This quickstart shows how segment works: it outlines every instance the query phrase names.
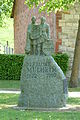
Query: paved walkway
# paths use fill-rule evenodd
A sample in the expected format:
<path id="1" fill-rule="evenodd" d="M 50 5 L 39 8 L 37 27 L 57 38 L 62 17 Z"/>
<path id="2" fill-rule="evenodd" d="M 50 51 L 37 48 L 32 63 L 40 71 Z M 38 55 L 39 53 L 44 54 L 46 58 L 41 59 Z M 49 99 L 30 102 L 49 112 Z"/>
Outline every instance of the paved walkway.
<path id="1" fill-rule="evenodd" d="M 10 93 L 15 94 L 20 94 L 22 92 L 19 90 L 0 90 L 0 94 L 3 93 L 7 93 L 12 94 Z M 80 98 L 80 92 L 68 92 L 68 96 L 71 97 L 77 98 L 75 97 Z"/>
<path id="2" fill-rule="evenodd" d="M 70 97 L 72 97 L 77 98 L 75 97 L 80 98 L 80 92 L 69 92 L 68 95 Z"/>
<path id="3" fill-rule="evenodd" d="M 7 93 L 12 94 L 20 94 L 22 92 L 19 90 L 14 91 L 16 90 L 0 90 L 0 95 L 1 93 L 5 93 L 9 94 Z"/>

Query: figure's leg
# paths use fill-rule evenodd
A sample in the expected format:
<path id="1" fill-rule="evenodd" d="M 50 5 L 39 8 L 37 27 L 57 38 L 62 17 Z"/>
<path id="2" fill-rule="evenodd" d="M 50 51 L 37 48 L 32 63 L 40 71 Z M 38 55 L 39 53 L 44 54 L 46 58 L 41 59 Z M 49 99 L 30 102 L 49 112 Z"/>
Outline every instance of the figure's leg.
<path id="1" fill-rule="evenodd" d="M 35 52 L 37 56 L 38 53 L 38 45 L 35 46 Z"/>
<path id="2" fill-rule="evenodd" d="M 31 46 L 30 45 L 31 48 L 30 50 L 31 52 L 30 51 L 31 55 L 34 54 L 34 47 L 32 43 Z"/>
<path id="3" fill-rule="evenodd" d="M 35 56 L 36 52 L 36 45 L 34 45 L 34 52 L 33 50 Z"/>
<path id="4" fill-rule="evenodd" d="M 43 43 L 40 43 L 40 54 L 43 54 Z"/>

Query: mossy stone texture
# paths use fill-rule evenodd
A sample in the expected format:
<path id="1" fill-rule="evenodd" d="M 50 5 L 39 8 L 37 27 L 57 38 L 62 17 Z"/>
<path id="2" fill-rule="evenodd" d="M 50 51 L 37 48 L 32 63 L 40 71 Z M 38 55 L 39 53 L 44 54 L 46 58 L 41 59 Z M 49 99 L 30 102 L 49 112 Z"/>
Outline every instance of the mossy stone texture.
<path id="1" fill-rule="evenodd" d="M 21 93 L 19 98 L 18 105 L 20 107 L 26 107 L 27 109 L 46 108 L 55 108 L 64 107 L 66 105 L 67 93 L 67 82 L 65 77 L 61 69 L 60 68 L 51 56 L 47 56 L 25 55 L 25 56 L 22 69 L 21 78 Z"/>

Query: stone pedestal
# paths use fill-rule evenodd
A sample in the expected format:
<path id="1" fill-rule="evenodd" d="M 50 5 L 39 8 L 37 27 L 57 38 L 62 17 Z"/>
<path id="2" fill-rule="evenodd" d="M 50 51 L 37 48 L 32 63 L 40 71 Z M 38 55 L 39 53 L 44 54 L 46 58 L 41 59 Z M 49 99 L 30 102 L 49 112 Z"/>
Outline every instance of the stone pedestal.
<path id="1" fill-rule="evenodd" d="M 27 109 L 46 108 L 55 108 L 64 107 L 66 105 L 67 87 L 67 82 L 65 77 L 61 69 L 60 68 L 51 56 L 40 56 L 26 55 L 24 59 L 23 68 L 22 66 L 21 81 L 21 93 L 19 98 L 18 105 L 20 107 L 26 107 Z"/>

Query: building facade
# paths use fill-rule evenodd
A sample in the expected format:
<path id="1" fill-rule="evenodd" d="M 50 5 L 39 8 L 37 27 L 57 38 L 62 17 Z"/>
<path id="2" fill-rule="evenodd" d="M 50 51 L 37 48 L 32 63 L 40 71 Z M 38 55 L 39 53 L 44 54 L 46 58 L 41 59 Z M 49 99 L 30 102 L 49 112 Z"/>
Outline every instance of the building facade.
<path id="1" fill-rule="evenodd" d="M 68 76 L 71 76 L 71 72 L 73 60 L 74 54 L 75 45 L 78 29 L 78 24 L 80 17 L 80 5 L 77 1 L 74 6 L 70 8 L 69 12 L 66 14 L 63 13 L 62 16 L 62 20 L 59 20 L 59 26 L 61 26 L 62 30 L 61 34 L 58 34 L 60 39 L 61 39 L 62 43 L 63 44 L 59 45 L 59 51 L 62 51 L 62 53 L 67 53 L 68 54 L 70 59 L 69 60 L 69 67 Z M 79 74 L 79 78 L 80 80 L 80 76 Z M 80 72 L 79 73 L 80 75 Z"/>

